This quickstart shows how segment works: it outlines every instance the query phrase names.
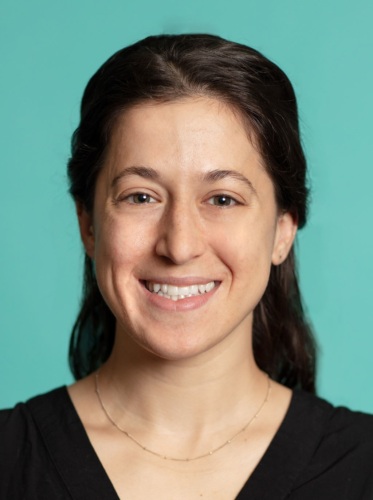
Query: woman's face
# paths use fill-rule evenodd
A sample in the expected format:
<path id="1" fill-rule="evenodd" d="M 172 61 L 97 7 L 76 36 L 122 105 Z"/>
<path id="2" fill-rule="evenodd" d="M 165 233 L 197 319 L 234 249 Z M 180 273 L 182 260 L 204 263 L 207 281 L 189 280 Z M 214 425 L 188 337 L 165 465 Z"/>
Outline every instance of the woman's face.
<path id="1" fill-rule="evenodd" d="M 297 228 L 290 214 L 279 214 L 275 200 L 273 185 L 264 167 L 260 156 L 250 140 L 239 116 L 218 100 L 206 98 L 189 98 L 164 104 L 144 104 L 134 107 L 122 115 L 114 131 L 105 164 L 97 180 L 93 216 L 80 210 L 80 225 L 87 252 L 95 260 L 97 279 L 102 295 L 117 319 L 117 335 L 122 342 L 128 341 L 164 359 L 184 359 L 209 350 L 222 348 L 235 339 L 250 345 L 253 311 L 265 291 L 272 263 L 277 264 L 287 256 Z"/>

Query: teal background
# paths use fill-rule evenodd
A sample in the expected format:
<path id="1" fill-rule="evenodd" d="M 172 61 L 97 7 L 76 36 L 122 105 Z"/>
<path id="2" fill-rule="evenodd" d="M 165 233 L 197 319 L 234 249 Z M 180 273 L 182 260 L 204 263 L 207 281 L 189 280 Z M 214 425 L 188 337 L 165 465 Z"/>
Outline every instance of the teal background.
<path id="1" fill-rule="evenodd" d="M 372 127 L 373 103 L 373 5 L 371 1 L 313 0 L 205 0 L 182 2 L 167 0 L 130 2 L 115 0 L 102 1 L 0 0 L 0 143 L 0 408 L 72 380 L 67 365 L 68 340 L 80 297 L 82 256 L 72 202 L 67 194 L 65 167 L 69 152 L 70 137 L 77 124 L 79 101 L 87 80 L 104 60 L 119 48 L 149 34 L 169 32 L 209 32 L 254 46 L 280 65 L 292 80 L 298 96 L 304 145 L 309 161 L 313 198 L 308 227 L 300 234 L 298 244 L 301 280 L 305 301 L 320 344 L 319 394 L 335 403 L 373 412 L 373 313 L 373 242 L 372 220 L 373 152 Z"/>

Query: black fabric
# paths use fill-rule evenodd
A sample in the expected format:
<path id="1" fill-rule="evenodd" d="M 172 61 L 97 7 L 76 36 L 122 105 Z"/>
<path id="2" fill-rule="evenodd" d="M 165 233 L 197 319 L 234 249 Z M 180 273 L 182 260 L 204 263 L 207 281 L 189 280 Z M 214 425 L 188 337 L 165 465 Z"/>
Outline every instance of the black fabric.
<path id="1" fill-rule="evenodd" d="M 299 391 L 295 391 L 286 417 L 264 456 L 238 496 L 236 500 L 373 500 L 373 416 L 352 412 L 344 408 L 335 408 L 328 403 L 311 395 Z M 63 499 L 86 500 L 118 500 L 118 496 L 93 449 L 65 388 L 63 387 L 32 399 L 26 403 L 17 405 L 14 409 L 0 411 L 0 499 L 19 500 L 46 500 Z"/>

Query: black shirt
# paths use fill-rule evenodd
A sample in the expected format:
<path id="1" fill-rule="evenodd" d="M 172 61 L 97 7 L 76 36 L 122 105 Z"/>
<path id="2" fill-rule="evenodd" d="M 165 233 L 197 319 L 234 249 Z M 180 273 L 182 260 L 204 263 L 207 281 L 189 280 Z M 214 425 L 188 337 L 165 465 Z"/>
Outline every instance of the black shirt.
<path id="1" fill-rule="evenodd" d="M 300 391 L 294 391 L 289 409 L 283 422 L 262 459 L 238 495 L 236 500 L 373 500 L 373 417 L 362 413 L 352 412 L 345 408 L 335 408 L 325 401 Z M 119 500 L 117 495 L 90 442 L 66 390 L 64 387 L 17 405 L 14 409 L 0 411 L 0 500 L 52 500 L 56 499 L 93 500 Z"/>

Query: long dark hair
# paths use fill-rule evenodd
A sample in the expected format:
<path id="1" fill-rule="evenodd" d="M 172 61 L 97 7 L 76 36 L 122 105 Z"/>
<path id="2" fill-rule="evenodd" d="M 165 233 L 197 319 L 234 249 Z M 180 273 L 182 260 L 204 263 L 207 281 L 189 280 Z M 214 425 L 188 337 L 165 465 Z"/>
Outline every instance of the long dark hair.
<path id="1" fill-rule="evenodd" d="M 88 83 L 82 99 L 80 124 L 72 138 L 72 155 L 68 165 L 71 195 L 88 211 L 92 211 L 96 179 L 104 160 L 112 129 L 119 114 L 133 105 L 146 101 L 163 102 L 196 95 L 214 97 L 228 104 L 244 118 L 248 131 L 254 137 L 274 185 L 278 209 L 292 213 L 300 229 L 306 223 L 307 207 L 306 163 L 300 141 L 296 99 L 291 83 L 282 70 L 254 49 L 210 35 L 166 35 L 149 37 L 117 52 L 98 70 Z M 268 287 L 254 312 L 253 335 L 253 348 L 257 365 L 274 379 L 291 388 L 299 387 L 315 393 L 315 345 L 310 327 L 305 317 L 297 279 L 295 256 L 293 248 L 286 259 L 280 266 L 272 266 Z M 86 254 L 81 308 L 73 328 L 70 344 L 70 365 L 75 378 L 80 379 L 98 368 L 110 356 L 115 336 L 115 319 L 99 292 L 91 259 Z"/>

